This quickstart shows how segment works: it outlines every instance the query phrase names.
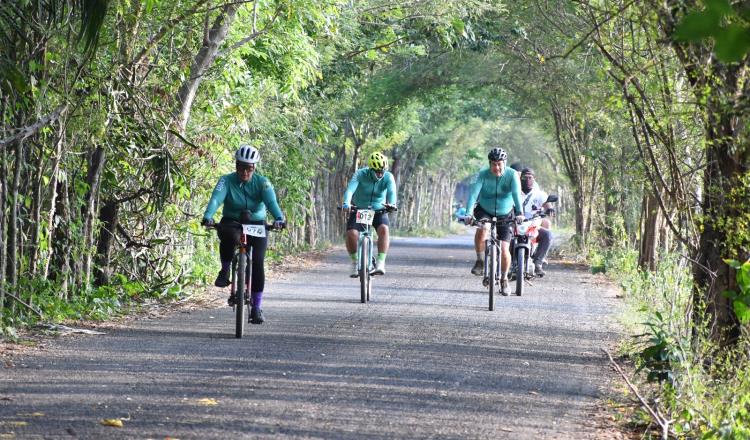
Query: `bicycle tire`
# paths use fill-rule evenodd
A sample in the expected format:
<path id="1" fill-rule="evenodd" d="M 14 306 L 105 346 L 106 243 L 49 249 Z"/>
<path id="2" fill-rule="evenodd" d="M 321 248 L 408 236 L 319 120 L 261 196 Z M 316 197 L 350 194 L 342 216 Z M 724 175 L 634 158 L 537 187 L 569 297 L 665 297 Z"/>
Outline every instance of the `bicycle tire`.
<path id="1" fill-rule="evenodd" d="M 369 270 L 368 271 L 368 282 L 367 295 L 367 299 L 368 303 L 371 299 L 372 289 L 372 281 L 373 277 Z M 371 262 L 371 266 L 369 266 L 375 268 L 376 262 L 376 257 L 373 255 L 370 260 Z M 371 253 L 373 253 L 372 250 Z"/>
<path id="2" fill-rule="evenodd" d="M 245 301 L 247 313 L 246 315 L 247 317 L 246 322 L 251 322 L 251 296 L 252 268 L 252 248 L 248 248 L 246 255 L 246 268 L 245 293 Z"/>
<path id="3" fill-rule="evenodd" d="M 370 256 L 370 248 L 369 237 L 362 237 L 359 259 L 359 271 L 360 283 L 361 303 L 366 303 L 368 299 L 368 292 L 370 280 L 369 266 Z"/>
<path id="4" fill-rule="evenodd" d="M 485 257 L 488 262 L 488 274 L 487 274 L 489 282 L 488 288 L 489 292 L 489 306 L 488 304 L 489 311 L 494 311 L 495 307 L 495 296 L 497 285 L 497 251 L 494 244 L 491 241 L 486 247 Z"/>
<path id="5" fill-rule="evenodd" d="M 522 247 L 518 247 L 516 250 L 516 259 L 517 263 L 515 268 L 516 270 L 516 285 L 515 296 L 521 296 L 523 292 L 524 284 L 524 278 L 526 263 L 526 249 Z"/>
<path id="6" fill-rule="evenodd" d="M 244 253 L 240 253 L 238 258 L 237 271 L 237 284 L 234 297 L 235 305 L 236 322 L 235 323 L 235 338 L 242 338 L 244 330 L 245 319 L 244 315 L 245 309 L 245 299 L 246 279 L 247 255 Z"/>

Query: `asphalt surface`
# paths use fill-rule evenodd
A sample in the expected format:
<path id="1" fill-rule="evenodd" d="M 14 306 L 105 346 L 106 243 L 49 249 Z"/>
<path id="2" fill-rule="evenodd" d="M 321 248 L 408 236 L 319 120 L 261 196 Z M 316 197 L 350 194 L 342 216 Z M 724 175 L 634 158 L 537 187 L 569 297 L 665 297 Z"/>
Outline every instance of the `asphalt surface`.
<path id="1" fill-rule="evenodd" d="M 552 261 L 546 277 L 527 287 L 524 297 L 497 297 L 495 312 L 487 311 L 488 296 L 479 279 L 469 273 L 474 256 L 470 235 L 438 239 L 394 238 L 388 259 L 387 274 L 374 280 L 373 298 L 369 304 L 360 304 L 358 280 L 348 278 L 348 259 L 342 249 L 314 267 L 268 283 L 264 307 L 267 323 L 247 326 L 244 339 L 234 339 L 233 315 L 228 307 L 174 314 L 164 319 L 142 319 L 102 335 L 57 338 L 44 349 L 13 360 L 13 365 L 0 369 L 0 438 L 36 439 L 103 438 L 174 439 L 293 438 L 357 439 L 430 438 L 441 439 L 602 438 L 596 419 L 614 376 L 600 347 L 610 347 L 620 337 L 614 318 L 620 305 L 611 288 L 586 271 Z M 104 426 L 104 419 L 120 419 L 122 427 Z"/>

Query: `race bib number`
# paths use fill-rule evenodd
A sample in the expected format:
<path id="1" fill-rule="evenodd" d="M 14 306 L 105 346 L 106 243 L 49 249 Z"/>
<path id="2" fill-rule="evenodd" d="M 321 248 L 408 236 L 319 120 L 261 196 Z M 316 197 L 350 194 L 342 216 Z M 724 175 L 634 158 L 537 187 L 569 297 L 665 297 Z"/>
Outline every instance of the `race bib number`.
<path id="1" fill-rule="evenodd" d="M 358 210 L 356 213 L 356 223 L 361 224 L 372 225 L 375 213 L 374 210 Z"/>
<path id="2" fill-rule="evenodd" d="M 255 237 L 266 237 L 266 231 L 264 225 L 243 225 L 243 234 L 248 235 Z"/>

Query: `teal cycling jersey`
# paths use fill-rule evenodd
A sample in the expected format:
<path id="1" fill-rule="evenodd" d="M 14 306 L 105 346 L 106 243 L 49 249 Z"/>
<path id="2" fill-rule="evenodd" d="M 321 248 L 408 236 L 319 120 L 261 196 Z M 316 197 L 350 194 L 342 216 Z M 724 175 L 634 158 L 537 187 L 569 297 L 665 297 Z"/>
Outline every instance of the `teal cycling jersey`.
<path id="1" fill-rule="evenodd" d="M 366 208 L 370 205 L 374 210 L 384 209 L 384 203 L 392 204 L 396 204 L 397 194 L 395 180 L 391 172 L 385 171 L 382 178 L 378 179 L 374 172 L 370 168 L 366 167 L 356 171 L 350 180 L 344 195 L 343 201 L 344 205 L 352 204 L 361 208 Z"/>
<path id="2" fill-rule="evenodd" d="M 283 214 L 278 204 L 273 186 L 267 178 L 254 172 L 249 182 L 242 182 L 236 172 L 221 177 L 216 186 L 203 216 L 206 219 L 212 219 L 219 207 L 223 204 L 223 217 L 239 221 L 241 211 L 250 210 L 252 221 L 266 221 L 266 206 L 276 220 L 283 220 Z"/>
<path id="3" fill-rule="evenodd" d="M 467 204 L 468 209 L 473 209 L 474 203 L 478 202 L 479 206 L 488 213 L 498 217 L 504 216 L 509 214 L 513 208 L 517 216 L 521 214 L 520 179 L 516 171 L 507 167 L 501 176 L 495 176 L 487 167 L 479 172 L 476 180 L 471 187 L 469 198 Z"/>

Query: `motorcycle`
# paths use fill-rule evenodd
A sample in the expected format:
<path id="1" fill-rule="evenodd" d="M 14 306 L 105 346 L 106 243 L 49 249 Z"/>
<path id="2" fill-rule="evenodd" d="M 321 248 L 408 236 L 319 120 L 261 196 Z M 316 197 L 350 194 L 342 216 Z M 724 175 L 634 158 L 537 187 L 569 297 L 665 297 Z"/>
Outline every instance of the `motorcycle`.
<path id="1" fill-rule="evenodd" d="M 514 226 L 513 235 L 510 246 L 511 252 L 511 267 L 509 273 L 511 279 L 515 279 L 516 283 L 515 295 L 519 296 L 523 295 L 524 281 L 534 278 L 534 273 L 529 268 L 529 262 L 530 256 L 534 253 L 537 243 L 536 241 L 543 219 L 555 211 L 550 209 L 544 210 L 534 207 L 535 212 L 533 216 Z M 557 202 L 558 198 L 555 194 L 550 194 L 544 204 Z"/>

